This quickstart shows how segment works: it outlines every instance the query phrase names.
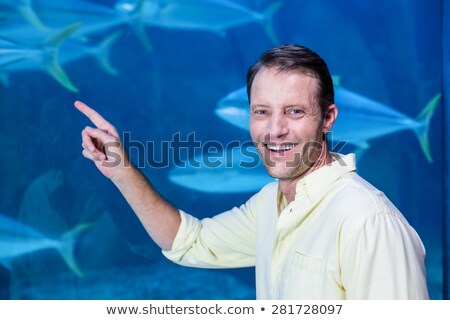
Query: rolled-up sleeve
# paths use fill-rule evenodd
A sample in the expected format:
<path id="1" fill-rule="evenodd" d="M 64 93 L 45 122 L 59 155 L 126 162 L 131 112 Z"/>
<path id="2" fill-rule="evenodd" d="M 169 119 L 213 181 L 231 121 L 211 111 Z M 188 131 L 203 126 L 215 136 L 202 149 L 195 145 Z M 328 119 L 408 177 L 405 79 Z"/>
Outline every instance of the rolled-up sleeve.
<path id="1" fill-rule="evenodd" d="M 194 267 L 213 268 L 229 268 L 255 266 L 255 219 L 253 207 L 256 196 L 255 195 L 239 208 L 237 207 L 213 217 L 200 220 L 189 214 L 180 210 L 181 218 L 181 223 L 171 250 L 162 252 L 165 257 L 174 262 L 181 265 Z"/>

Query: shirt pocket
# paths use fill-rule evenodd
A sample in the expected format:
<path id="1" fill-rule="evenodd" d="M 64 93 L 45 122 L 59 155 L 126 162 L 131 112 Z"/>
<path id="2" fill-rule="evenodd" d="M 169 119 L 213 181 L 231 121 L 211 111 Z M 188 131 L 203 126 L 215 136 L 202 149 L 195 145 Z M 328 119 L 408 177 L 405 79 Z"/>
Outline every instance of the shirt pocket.
<path id="1" fill-rule="evenodd" d="M 294 250 L 291 255 L 288 261 L 288 266 L 285 275 L 282 277 L 284 281 L 282 292 L 280 298 L 285 299 L 321 299 L 323 295 L 322 292 L 322 287 L 324 268 L 324 260 L 316 257 L 312 257 L 298 251 Z"/>

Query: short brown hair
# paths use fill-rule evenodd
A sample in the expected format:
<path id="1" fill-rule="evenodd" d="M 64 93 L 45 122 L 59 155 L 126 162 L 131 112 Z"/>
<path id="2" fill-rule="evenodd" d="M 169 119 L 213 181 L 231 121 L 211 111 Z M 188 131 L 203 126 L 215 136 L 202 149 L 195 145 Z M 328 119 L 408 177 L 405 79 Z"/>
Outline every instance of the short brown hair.
<path id="1" fill-rule="evenodd" d="M 251 98 L 250 94 L 254 78 L 258 72 L 263 67 L 276 68 L 282 71 L 300 70 L 311 75 L 318 80 L 318 98 L 323 116 L 331 104 L 334 104 L 334 91 L 332 78 L 326 63 L 318 54 L 305 47 L 297 45 L 283 45 L 271 49 L 263 53 L 257 62 L 249 68 L 247 75 L 247 91 L 249 102 Z"/>

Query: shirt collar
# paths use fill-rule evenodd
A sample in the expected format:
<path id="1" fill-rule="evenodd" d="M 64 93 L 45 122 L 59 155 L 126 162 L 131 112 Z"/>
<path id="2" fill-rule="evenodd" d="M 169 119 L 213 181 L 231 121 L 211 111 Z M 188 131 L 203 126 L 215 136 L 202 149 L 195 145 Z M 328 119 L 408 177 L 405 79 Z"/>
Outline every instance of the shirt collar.
<path id="1" fill-rule="evenodd" d="M 345 155 L 337 153 L 331 153 L 333 160 L 332 162 L 308 174 L 303 178 L 297 182 L 295 200 L 303 200 L 306 198 L 311 201 L 314 199 L 315 195 L 331 184 L 345 174 L 356 170 L 355 154 L 349 154 Z M 287 203 L 286 198 L 282 194 L 280 188 L 278 188 L 278 205 L 279 213 L 286 207 Z"/>

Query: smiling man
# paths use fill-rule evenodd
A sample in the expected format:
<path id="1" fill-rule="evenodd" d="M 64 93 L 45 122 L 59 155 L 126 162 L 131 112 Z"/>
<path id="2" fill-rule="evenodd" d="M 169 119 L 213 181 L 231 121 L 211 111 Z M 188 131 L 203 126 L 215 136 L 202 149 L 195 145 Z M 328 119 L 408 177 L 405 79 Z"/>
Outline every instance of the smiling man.
<path id="1" fill-rule="evenodd" d="M 325 135 L 332 127 L 337 115 L 337 107 L 331 102 L 326 104 L 322 110 L 318 94 L 322 90 L 316 77 L 310 72 L 292 69 L 287 61 L 285 68 L 266 61 L 267 65 L 258 62 L 249 72 L 248 79 L 248 90 L 251 101 L 250 110 L 250 130 L 252 139 L 256 145 L 268 172 L 273 177 L 279 179 L 279 185 L 282 192 L 289 201 L 293 201 L 295 196 L 295 186 L 299 178 L 332 161 L 331 156 L 327 149 Z M 332 83 L 328 83 L 328 87 L 332 87 Z M 278 63 L 283 63 L 282 58 Z"/>
<path id="2" fill-rule="evenodd" d="M 181 265 L 211 268 L 222 268 L 256 266 L 257 299 L 428 299 L 424 262 L 425 251 L 419 236 L 393 204 L 380 192 L 356 173 L 354 154 L 344 155 L 331 153 L 328 149 L 326 136 L 337 119 L 338 108 L 334 103 L 333 83 L 325 62 L 318 55 L 307 48 L 295 45 L 275 47 L 264 53 L 248 71 L 247 82 L 251 113 L 250 124 L 251 135 L 268 173 L 279 181 L 269 184 L 242 205 L 213 217 L 201 220 L 172 206 L 159 196 L 142 174 L 130 164 L 115 128 L 93 110 L 78 101 L 74 105 L 95 123 L 96 128 L 86 127 L 82 134 L 84 156 L 94 161 L 99 170 L 117 186 L 129 203 L 154 241 L 161 247 L 166 257 Z M 118 155 L 123 162 L 119 165 L 111 165 Z M 106 144 L 115 148 L 102 148 Z"/>

